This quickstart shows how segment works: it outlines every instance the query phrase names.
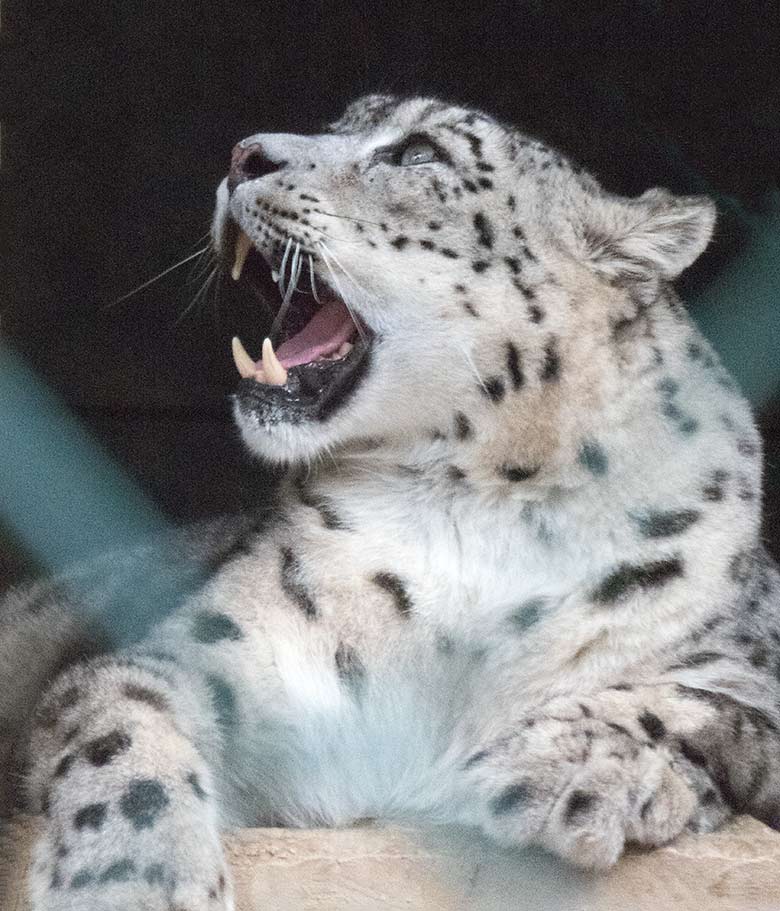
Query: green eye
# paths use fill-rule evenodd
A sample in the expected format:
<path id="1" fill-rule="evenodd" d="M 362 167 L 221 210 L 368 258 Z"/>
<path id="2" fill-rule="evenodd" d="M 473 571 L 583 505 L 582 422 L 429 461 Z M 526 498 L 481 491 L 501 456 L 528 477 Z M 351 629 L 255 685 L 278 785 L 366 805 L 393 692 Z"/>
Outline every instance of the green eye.
<path id="1" fill-rule="evenodd" d="M 384 146 L 375 150 L 371 162 L 373 164 L 384 164 L 398 166 L 410 166 L 440 163 L 451 166 L 452 161 L 446 150 L 426 134 L 416 133 L 393 145 Z"/>
<path id="2" fill-rule="evenodd" d="M 441 160 L 438 151 L 432 144 L 423 142 L 414 142 L 406 147 L 401 154 L 399 164 L 403 166 L 425 164 Z"/>

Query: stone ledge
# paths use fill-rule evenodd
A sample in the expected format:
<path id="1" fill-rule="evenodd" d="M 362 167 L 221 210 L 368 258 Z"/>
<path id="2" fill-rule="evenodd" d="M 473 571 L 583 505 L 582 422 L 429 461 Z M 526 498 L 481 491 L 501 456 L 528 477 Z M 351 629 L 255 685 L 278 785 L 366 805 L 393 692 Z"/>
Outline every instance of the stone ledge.
<path id="1" fill-rule="evenodd" d="M 588 875 L 576 872 L 537 852 L 503 852 L 470 834 L 367 827 L 338 830 L 251 829 L 231 834 L 224 840 L 237 885 L 237 911 L 450 911 L 641 911 L 780 911 L 780 834 L 745 816 L 712 836 L 683 836 L 672 845 L 650 852 L 630 852 L 610 874 Z M 0 863 L 0 908 L 4 911 L 30 911 L 24 895 L 24 877 L 36 821 L 20 820 L 11 827 Z"/>

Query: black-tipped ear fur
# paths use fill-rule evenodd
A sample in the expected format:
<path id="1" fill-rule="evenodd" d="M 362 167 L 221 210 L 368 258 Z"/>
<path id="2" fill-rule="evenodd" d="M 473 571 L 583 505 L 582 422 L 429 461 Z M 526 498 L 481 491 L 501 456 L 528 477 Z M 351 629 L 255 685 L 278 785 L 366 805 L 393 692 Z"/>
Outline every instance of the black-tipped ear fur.
<path id="1" fill-rule="evenodd" d="M 654 273 L 671 281 L 695 261 L 707 246 L 712 235 L 716 214 L 715 204 L 705 196 L 676 197 L 664 189 L 651 189 L 635 199 L 625 199 L 609 196 L 589 200 L 591 204 L 586 211 L 582 234 L 587 256 L 598 270 L 609 277 L 645 278 Z"/>

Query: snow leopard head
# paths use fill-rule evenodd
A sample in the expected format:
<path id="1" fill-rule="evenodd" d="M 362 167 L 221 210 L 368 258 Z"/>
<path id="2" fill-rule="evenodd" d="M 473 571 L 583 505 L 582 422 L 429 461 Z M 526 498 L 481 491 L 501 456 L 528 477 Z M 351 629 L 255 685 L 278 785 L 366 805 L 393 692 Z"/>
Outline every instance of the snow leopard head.
<path id="1" fill-rule="evenodd" d="M 274 462 L 295 462 L 366 438 L 418 446 L 438 437 L 468 438 L 478 413 L 491 412 L 493 421 L 538 447 L 537 460 L 558 444 L 564 411 L 597 407 L 620 364 L 651 357 L 642 319 L 670 281 L 695 260 L 710 239 L 715 211 L 709 200 L 652 190 L 633 200 L 610 195 L 560 153 L 478 111 L 423 98 L 403 99 L 374 95 L 355 102 L 327 131 L 316 135 L 255 134 L 235 146 L 229 173 L 219 186 L 212 235 L 227 270 L 249 292 L 262 319 L 259 300 L 274 311 L 274 327 L 258 361 L 234 340 L 234 355 L 241 377 L 234 408 L 244 439 L 256 453 Z"/>

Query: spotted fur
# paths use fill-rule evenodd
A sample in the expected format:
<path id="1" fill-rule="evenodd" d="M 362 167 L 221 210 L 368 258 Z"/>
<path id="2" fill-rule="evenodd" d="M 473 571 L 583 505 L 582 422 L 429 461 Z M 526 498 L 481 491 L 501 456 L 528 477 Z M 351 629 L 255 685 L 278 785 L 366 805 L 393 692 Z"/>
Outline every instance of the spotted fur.
<path id="1" fill-rule="evenodd" d="M 780 580 L 760 544 L 761 447 L 748 406 L 680 305 L 671 283 L 704 250 L 712 231 L 715 210 L 709 200 L 651 190 L 632 200 L 611 195 L 561 154 L 481 113 L 434 101 L 370 95 L 320 135 L 259 134 L 246 140 L 264 173 L 220 186 L 213 234 L 227 258 L 234 222 L 268 258 L 291 237 L 311 259 L 317 280 L 338 286 L 371 338 L 370 354 L 353 377 L 306 414 L 245 380 L 234 410 L 248 448 L 270 462 L 294 466 L 270 521 L 203 532 L 192 570 L 193 539 L 181 554 L 181 576 L 153 628 L 104 658 L 101 636 L 85 640 L 77 617 L 86 592 L 73 579 L 8 595 L 0 644 L 0 727 L 4 755 L 26 774 L 28 804 L 48 815 L 30 880 L 35 911 L 105 907 L 230 909 L 233 901 L 219 842 L 220 826 L 245 824 L 340 825 L 364 817 L 465 822 L 510 845 L 538 844 L 585 868 L 607 868 L 629 843 L 661 845 L 685 830 L 712 830 L 733 812 L 748 812 L 780 828 Z M 420 165 L 400 163 L 411 140 L 426 152 Z"/>

